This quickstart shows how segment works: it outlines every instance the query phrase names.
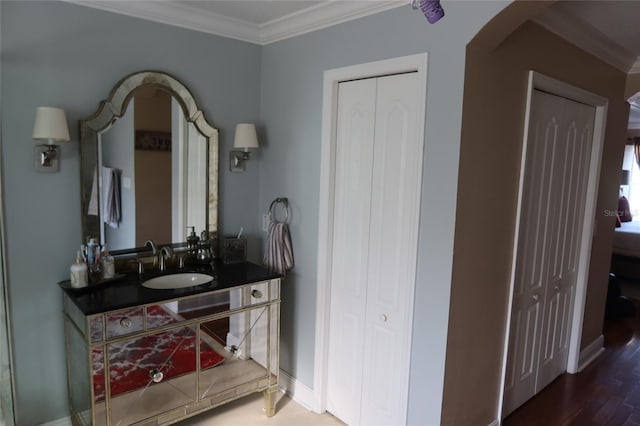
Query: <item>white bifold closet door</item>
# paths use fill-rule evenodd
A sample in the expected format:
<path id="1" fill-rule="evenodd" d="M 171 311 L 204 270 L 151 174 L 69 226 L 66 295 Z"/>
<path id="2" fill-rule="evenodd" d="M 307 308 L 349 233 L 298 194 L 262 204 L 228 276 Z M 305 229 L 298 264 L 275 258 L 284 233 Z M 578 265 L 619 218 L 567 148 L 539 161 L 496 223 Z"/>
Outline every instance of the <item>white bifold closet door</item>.
<path id="1" fill-rule="evenodd" d="M 534 89 L 525 160 L 521 166 L 525 168 L 521 207 L 508 354 L 503 416 L 507 415 L 538 392 L 566 370 L 572 316 L 585 208 L 589 166 L 591 159 L 595 113 L 594 107 Z"/>
<path id="2" fill-rule="evenodd" d="M 423 140 L 417 136 L 417 105 L 420 93 L 417 72 L 339 83 L 338 98 L 331 282 L 331 300 L 327 395 L 327 409 L 349 425 L 379 425 L 404 424 L 406 420 L 411 322 L 413 317 L 413 293 L 415 278 Z"/>

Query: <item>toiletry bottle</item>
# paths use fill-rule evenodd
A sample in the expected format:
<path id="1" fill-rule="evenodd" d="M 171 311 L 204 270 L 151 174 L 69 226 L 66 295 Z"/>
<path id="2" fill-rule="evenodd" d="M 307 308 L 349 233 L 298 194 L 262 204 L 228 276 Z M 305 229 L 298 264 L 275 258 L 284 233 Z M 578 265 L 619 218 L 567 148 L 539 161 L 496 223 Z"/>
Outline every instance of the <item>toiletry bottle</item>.
<path id="1" fill-rule="evenodd" d="M 105 244 L 103 247 L 102 258 L 101 256 L 102 262 L 102 269 L 103 279 L 109 279 L 115 277 L 115 264 L 113 256 L 112 257 L 107 249 Z"/>
<path id="2" fill-rule="evenodd" d="M 91 238 L 88 243 L 87 246 L 87 263 L 89 268 L 93 269 L 95 264 L 97 243 L 94 238 Z"/>
<path id="3" fill-rule="evenodd" d="M 70 274 L 71 286 L 74 288 L 80 288 L 88 286 L 88 272 L 86 263 L 84 263 L 81 253 L 82 252 L 78 250 L 75 262 L 70 269 Z"/>

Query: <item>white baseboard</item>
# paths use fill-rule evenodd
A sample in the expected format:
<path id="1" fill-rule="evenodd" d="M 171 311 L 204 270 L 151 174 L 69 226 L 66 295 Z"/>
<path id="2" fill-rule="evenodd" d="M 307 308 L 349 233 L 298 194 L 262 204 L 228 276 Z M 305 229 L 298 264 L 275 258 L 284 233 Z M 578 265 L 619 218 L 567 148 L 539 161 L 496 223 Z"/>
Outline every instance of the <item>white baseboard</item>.
<path id="1" fill-rule="evenodd" d="M 581 371 L 597 358 L 604 350 L 603 345 L 605 336 L 601 335 L 596 339 L 584 349 L 580 352 L 579 359 L 579 365 L 578 372 Z"/>
<path id="2" fill-rule="evenodd" d="M 280 388 L 295 401 L 310 411 L 314 411 L 313 409 L 315 402 L 314 393 L 312 389 L 297 380 L 282 370 L 280 370 Z"/>
<path id="3" fill-rule="evenodd" d="M 72 424 L 71 419 L 70 417 L 66 417 L 64 418 L 58 419 L 53 421 L 41 424 L 40 426 L 71 426 Z"/>
<path id="4" fill-rule="evenodd" d="M 496 420 L 498 419 L 494 420 L 487 426 L 499 426 L 499 424 L 500 424 L 498 420 Z"/>

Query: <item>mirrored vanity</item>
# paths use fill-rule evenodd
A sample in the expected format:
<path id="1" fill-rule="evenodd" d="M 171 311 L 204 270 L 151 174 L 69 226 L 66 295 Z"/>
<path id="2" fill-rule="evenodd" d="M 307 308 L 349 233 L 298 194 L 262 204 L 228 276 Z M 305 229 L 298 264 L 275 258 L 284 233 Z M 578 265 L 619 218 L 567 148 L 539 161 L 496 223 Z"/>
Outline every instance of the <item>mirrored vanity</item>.
<path id="1" fill-rule="evenodd" d="M 218 160 L 218 131 L 207 122 L 188 89 L 176 79 L 162 72 L 142 71 L 123 78 L 91 117 L 80 122 L 81 148 L 81 191 L 84 244 L 92 239 L 99 245 L 108 246 L 115 258 L 116 275 L 106 280 L 98 264 L 92 271 L 88 287 L 72 288 L 69 281 L 62 282 L 70 409 L 73 425 L 150 425 L 171 424 L 255 392 L 264 392 L 266 415 L 275 414 L 274 394 L 279 386 L 280 277 L 261 266 L 244 261 L 226 262 L 217 258 Z M 201 238 L 187 232 L 188 226 L 201 233 Z"/>
<path id="2" fill-rule="evenodd" d="M 121 280 L 117 283 L 77 290 L 66 288 L 64 294 L 65 327 L 68 367 L 69 402 L 74 425 L 153 425 L 170 424 L 255 392 L 264 392 L 266 416 L 275 414 L 275 393 L 278 388 L 280 279 L 271 277 L 262 267 L 246 263 L 230 265 L 221 264 L 213 281 L 196 287 L 162 290 L 145 288 L 137 277 Z"/>

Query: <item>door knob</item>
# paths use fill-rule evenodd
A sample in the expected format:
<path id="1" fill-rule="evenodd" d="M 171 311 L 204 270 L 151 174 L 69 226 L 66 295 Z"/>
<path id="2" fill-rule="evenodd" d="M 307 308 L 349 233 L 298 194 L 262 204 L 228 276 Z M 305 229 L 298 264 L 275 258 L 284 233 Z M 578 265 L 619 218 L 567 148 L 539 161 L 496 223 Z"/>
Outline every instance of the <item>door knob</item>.
<path id="1" fill-rule="evenodd" d="M 539 296 L 538 294 L 534 294 L 533 293 L 532 298 L 534 301 L 538 301 L 539 300 Z"/>
<path id="2" fill-rule="evenodd" d="M 554 285 L 553 288 L 554 291 L 558 291 L 560 290 L 560 286 L 558 285 Z"/>
<path id="3" fill-rule="evenodd" d="M 387 322 L 388 318 L 385 314 L 381 314 L 380 316 L 380 320 L 383 322 Z"/>

